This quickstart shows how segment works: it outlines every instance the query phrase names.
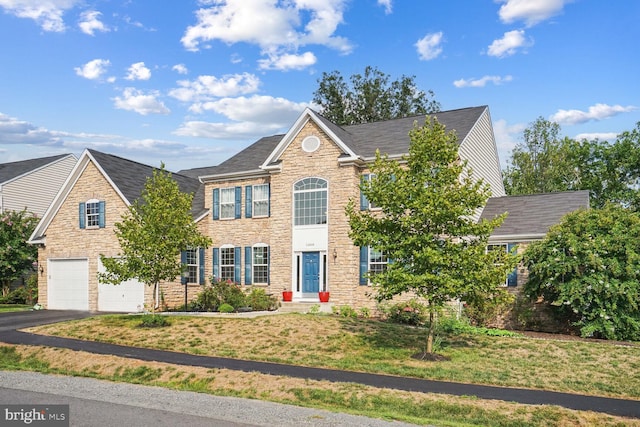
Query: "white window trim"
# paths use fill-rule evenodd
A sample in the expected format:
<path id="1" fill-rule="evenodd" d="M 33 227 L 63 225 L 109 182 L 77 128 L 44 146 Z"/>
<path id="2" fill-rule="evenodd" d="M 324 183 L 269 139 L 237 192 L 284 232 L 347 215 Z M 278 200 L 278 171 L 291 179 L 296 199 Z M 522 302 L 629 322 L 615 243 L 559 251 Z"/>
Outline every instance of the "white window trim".
<path id="1" fill-rule="evenodd" d="M 228 187 L 226 188 L 220 188 L 219 205 L 219 219 L 224 220 L 235 219 L 235 191 L 236 193 L 235 187 Z M 223 215 L 224 209 L 223 211 L 223 207 L 231 207 L 230 211 L 232 215 L 228 216 Z M 223 199 L 224 199 L 223 194 L 230 193 L 231 195 L 231 202 L 224 202 Z"/>
<path id="2" fill-rule="evenodd" d="M 269 184 L 257 184 L 252 186 L 252 217 L 257 218 L 263 218 L 269 216 L 269 205 L 270 201 L 269 190 Z M 267 213 L 263 214 L 256 215 L 256 202 L 266 202 L 267 206 Z M 258 200 L 256 197 L 257 192 L 256 191 L 256 187 L 267 187 L 266 197 Z"/>
<path id="3" fill-rule="evenodd" d="M 96 199 L 90 199 L 85 202 L 85 209 L 84 213 L 85 219 L 85 229 L 95 229 L 99 228 L 100 224 L 100 214 L 99 210 L 100 200 Z M 91 214 L 91 217 L 95 219 L 96 223 L 95 225 L 90 225 L 90 217 L 88 212 L 89 208 L 89 205 L 96 205 L 97 211 L 93 214 Z"/>
<path id="4" fill-rule="evenodd" d="M 261 243 L 252 246 L 251 261 L 251 270 L 252 284 L 257 284 L 259 285 L 268 283 L 269 261 L 269 245 Z M 255 264 L 254 252 L 256 248 L 267 248 L 267 256 L 264 264 Z M 267 271 L 267 281 L 262 282 L 256 280 L 255 266 L 266 267 Z"/>
<path id="5" fill-rule="evenodd" d="M 235 246 L 228 244 L 219 247 L 219 272 L 220 280 L 230 280 L 233 282 L 238 282 L 240 278 L 235 278 L 235 262 L 236 264 L 235 255 Z M 233 258 L 233 264 L 223 264 L 223 250 L 230 250 Z M 223 267 L 228 267 L 230 266 L 233 272 L 232 279 L 223 278 Z"/>

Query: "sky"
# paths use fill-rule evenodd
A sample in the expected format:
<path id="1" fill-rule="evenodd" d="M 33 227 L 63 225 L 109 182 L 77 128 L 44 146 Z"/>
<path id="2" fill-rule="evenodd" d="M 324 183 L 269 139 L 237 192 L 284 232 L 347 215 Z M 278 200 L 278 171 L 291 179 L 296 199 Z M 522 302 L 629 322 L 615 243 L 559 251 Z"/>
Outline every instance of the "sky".
<path id="1" fill-rule="evenodd" d="M 372 65 L 394 80 L 413 75 L 419 90 L 433 91 L 443 110 L 489 105 L 501 165 L 507 166 L 513 146 L 522 141 L 522 131 L 539 117 L 559 123 L 563 136 L 614 141 L 618 133 L 632 130 L 640 120 L 640 0 L 168 0 L 0 0 L 0 163 L 67 153 L 79 155 L 87 147 L 154 166 L 164 165 L 171 171 L 219 164 L 262 137 L 286 132 L 306 107 L 314 108 L 312 97 L 324 72 L 337 71 L 346 79 Z"/>

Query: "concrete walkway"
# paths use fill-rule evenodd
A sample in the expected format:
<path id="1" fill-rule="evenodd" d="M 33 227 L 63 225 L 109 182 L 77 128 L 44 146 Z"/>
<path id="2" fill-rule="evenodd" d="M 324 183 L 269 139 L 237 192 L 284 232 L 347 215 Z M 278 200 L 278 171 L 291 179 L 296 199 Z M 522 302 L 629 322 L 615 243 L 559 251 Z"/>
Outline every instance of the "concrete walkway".
<path id="1" fill-rule="evenodd" d="M 196 355 L 167 351 L 124 346 L 112 344 L 49 336 L 37 335 L 3 327 L 3 315 L 0 315 L 0 340 L 5 343 L 55 347 L 100 354 L 189 366 L 196 366 L 214 369 L 227 369 L 267 374 L 336 382 L 352 382 L 376 387 L 430 393 L 437 393 L 461 396 L 475 396 L 482 399 L 500 400 L 535 405 L 555 405 L 576 410 L 592 411 L 627 417 L 640 418 L 640 400 L 631 400 L 573 394 L 549 391 L 458 383 L 328 369 L 297 366 L 281 364 Z"/>

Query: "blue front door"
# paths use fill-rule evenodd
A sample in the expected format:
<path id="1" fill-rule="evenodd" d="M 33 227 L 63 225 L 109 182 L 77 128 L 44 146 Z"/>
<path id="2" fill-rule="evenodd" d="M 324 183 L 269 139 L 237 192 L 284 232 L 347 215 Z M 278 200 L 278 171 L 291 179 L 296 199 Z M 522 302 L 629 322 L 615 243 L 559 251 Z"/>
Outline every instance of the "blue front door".
<path id="1" fill-rule="evenodd" d="M 320 252 L 304 252 L 302 258 L 303 270 L 302 291 L 304 293 L 319 293 L 320 273 Z"/>

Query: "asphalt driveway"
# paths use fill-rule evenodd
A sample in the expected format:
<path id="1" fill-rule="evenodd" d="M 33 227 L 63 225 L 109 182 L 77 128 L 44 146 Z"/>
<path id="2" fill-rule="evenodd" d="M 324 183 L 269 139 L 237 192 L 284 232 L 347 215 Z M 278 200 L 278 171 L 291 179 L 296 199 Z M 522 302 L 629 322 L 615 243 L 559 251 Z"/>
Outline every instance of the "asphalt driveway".
<path id="1" fill-rule="evenodd" d="M 101 354 L 105 354 L 148 361 L 154 361 L 187 366 L 196 366 L 217 369 L 227 369 L 336 382 L 350 382 L 384 388 L 461 396 L 475 396 L 482 399 L 491 399 L 538 405 L 555 405 L 577 410 L 593 411 L 628 417 L 640 418 L 640 400 L 630 400 L 582 395 L 548 391 L 467 384 L 355 372 L 297 366 L 273 363 L 194 355 L 190 354 L 125 346 L 57 337 L 39 335 L 18 331 L 18 329 L 42 324 L 89 317 L 91 313 L 83 312 L 45 310 L 30 312 L 0 313 L 0 341 L 11 344 L 19 344 L 55 347 Z"/>

